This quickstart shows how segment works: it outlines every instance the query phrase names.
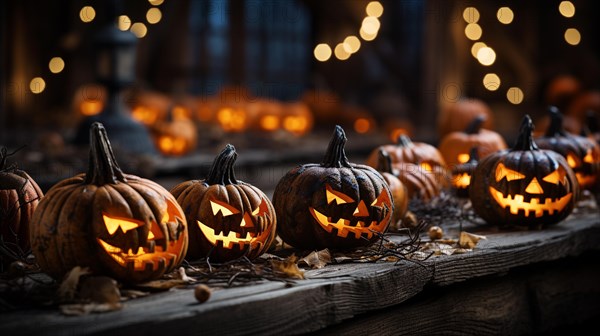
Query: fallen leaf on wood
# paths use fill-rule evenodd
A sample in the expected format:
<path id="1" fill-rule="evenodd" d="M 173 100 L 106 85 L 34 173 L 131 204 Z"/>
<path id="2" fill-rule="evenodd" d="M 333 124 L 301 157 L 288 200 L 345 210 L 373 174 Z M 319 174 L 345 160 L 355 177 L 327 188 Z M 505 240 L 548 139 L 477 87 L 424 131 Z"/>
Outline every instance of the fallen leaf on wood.
<path id="1" fill-rule="evenodd" d="M 177 279 L 188 283 L 193 282 L 195 282 L 195 279 L 192 278 L 187 275 L 185 270 L 183 267 L 179 267 L 177 271 Z"/>
<path id="2" fill-rule="evenodd" d="M 79 278 L 84 275 L 91 274 L 89 268 L 83 268 L 79 266 L 76 266 L 65 276 L 58 290 L 58 294 L 60 299 L 64 301 L 69 301 L 74 299 L 77 292 L 77 288 L 79 283 Z"/>
<path id="3" fill-rule="evenodd" d="M 287 258 L 283 261 L 271 260 L 271 264 L 274 272 L 282 276 L 290 278 L 300 279 L 304 279 L 304 272 L 298 268 L 297 262 L 298 258 L 293 254 Z"/>
<path id="4" fill-rule="evenodd" d="M 350 257 L 341 255 L 343 256 L 338 256 L 334 257 L 334 261 L 339 264 L 339 263 L 352 262 L 354 259 Z"/>
<path id="5" fill-rule="evenodd" d="M 75 304 L 61 305 L 60 310 L 62 314 L 72 316 L 77 316 L 86 315 L 90 313 L 100 313 L 113 311 L 120 310 L 123 306 L 119 303 L 89 303 L 85 304 Z"/>
<path id="6" fill-rule="evenodd" d="M 322 268 L 331 263 L 332 259 L 331 260 L 331 255 L 328 249 L 324 249 L 319 251 L 314 251 L 299 261 L 304 263 L 313 269 L 318 269 Z"/>
<path id="7" fill-rule="evenodd" d="M 479 240 L 483 239 L 487 239 L 485 236 L 473 234 L 463 231 L 460 234 L 458 245 L 463 248 L 467 248 L 470 249 L 474 248 L 477 244 Z"/>
<path id="8" fill-rule="evenodd" d="M 117 282 L 112 278 L 104 276 L 92 276 L 84 279 L 81 283 L 79 294 L 79 299 L 85 301 L 89 301 L 97 303 L 104 303 L 115 304 L 119 302 L 121 297 L 120 292 L 117 286 Z"/>

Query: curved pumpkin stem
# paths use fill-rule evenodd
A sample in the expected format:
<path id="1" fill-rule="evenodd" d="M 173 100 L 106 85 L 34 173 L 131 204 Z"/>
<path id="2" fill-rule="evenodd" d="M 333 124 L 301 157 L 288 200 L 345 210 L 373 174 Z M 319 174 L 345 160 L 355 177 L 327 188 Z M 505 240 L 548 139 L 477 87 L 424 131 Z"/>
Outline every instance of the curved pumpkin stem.
<path id="1" fill-rule="evenodd" d="M 380 149 L 378 152 L 377 170 L 381 172 L 383 172 L 393 174 L 391 159 L 387 151 Z"/>
<path id="2" fill-rule="evenodd" d="M 556 106 L 548 106 L 548 113 L 551 119 L 550 124 L 545 134 L 546 137 L 564 136 L 566 135 L 565 131 L 563 127 L 563 117 Z"/>
<path id="3" fill-rule="evenodd" d="M 470 135 L 479 133 L 486 119 L 485 115 L 479 115 L 473 119 L 468 125 L 463 132 Z"/>
<path id="4" fill-rule="evenodd" d="M 86 173 L 85 182 L 87 184 L 92 184 L 100 186 L 107 184 L 116 184 L 119 182 L 127 182 L 127 181 L 115 158 L 106 130 L 102 123 L 96 122 L 91 125 L 90 132 L 90 142 L 89 163 L 88 172 Z"/>
<path id="5" fill-rule="evenodd" d="M 533 123 L 529 115 L 525 115 L 522 121 L 520 128 L 519 135 L 515 144 L 511 150 L 515 151 L 538 150 L 538 146 L 534 142 L 532 135 L 534 128 Z"/>
<path id="6" fill-rule="evenodd" d="M 470 164 L 475 164 L 479 162 L 478 148 L 479 147 L 475 146 L 471 148 L 469 154 L 469 160 L 466 162 Z"/>
<path id="7" fill-rule="evenodd" d="M 398 136 L 396 144 L 399 147 L 409 147 L 413 145 L 411 138 L 404 134 L 402 134 Z"/>
<path id="8" fill-rule="evenodd" d="M 351 166 L 349 162 L 345 153 L 345 144 L 347 140 L 345 133 L 342 127 L 338 125 L 336 125 L 332 138 L 327 148 L 325 156 L 321 165 L 328 168 L 340 168 L 345 167 L 350 168 Z"/>
<path id="9" fill-rule="evenodd" d="M 233 168 L 235 162 L 237 158 L 237 153 L 234 146 L 229 143 L 214 160 L 209 172 L 208 176 L 205 181 L 207 184 L 212 185 L 218 184 L 222 185 L 237 184 Z"/>

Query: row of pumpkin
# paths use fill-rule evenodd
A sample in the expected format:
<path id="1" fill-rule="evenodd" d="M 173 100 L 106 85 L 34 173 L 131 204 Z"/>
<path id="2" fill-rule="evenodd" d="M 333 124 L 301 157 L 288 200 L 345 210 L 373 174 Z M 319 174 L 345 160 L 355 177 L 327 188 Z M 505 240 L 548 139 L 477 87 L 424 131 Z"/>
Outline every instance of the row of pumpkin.
<path id="1" fill-rule="evenodd" d="M 216 157 L 206 179 L 183 182 L 169 191 L 152 181 L 123 173 L 116 162 L 104 127 L 96 122 L 90 130 L 90 164 L 88 172 L 57 183 L 45 196 L 29 176 L 13 167 L 5 167 L 6 151 L 2 156 L 0 180 L 4 206 L 19 203 L 18 212 L 4 218 L 2 228 L 21 235 L 20 243 L 30 243 L 37 262 L 50 275 L 59 278 L 75 266 L 90 266 L 95 272 L 106 273 L 125 282 L 140 282 L 154 279 L 173 269 L 186 257 L 191 260 L 207 257 L 212 261 L 222 262 L 242 257 L 255 258 L 267 250 L 277 234 L 288 244 L 301 249 L 328 248 L 351 248 L 369 244 L 377 240 L 391 222 L 403 219 L 410 197 L 432 198 L 452 183 L 458 188 L 464 172 L 470 177 L 469 193 L 475 212 L 488 222 L 500 225 L 546 226 L 560 221 L 569 215 L 579 197 L 579 188 L 597 188 L 600 166 L 600 147 L 590 139 L 564 133 L 559 112 L 552 109 L 553 122 L 546 135 L 533 142 L 533 123 L 527 115 L 523 120 L 519 136 L 513 148 L 506 150 L 502 138 L 479 128 L 482 120 L 477 118 L 464 134 L 450 134 L 441 142 L 440 151 L 431 145 L 411 141 L 403 135 L 398 143 L 377 148 L 367 162 L 370 166 L 349 163 L 344 150 L 346 137 L 342 128 L 337 126 L 322 163 L 299 165 L 281 178 L 274 191 L 273 202 L 258 188 L 236 179 L 233 167 L 238 154 L 230 144 Z M 474 159 L 476 151 L 481 159 L 477 165 Z M 449 170 L 448 161 L 458 163 Z M 551 146 L 553 151 L 538 149 Z M 445 151 L 443 145 L 448 142 L 449 150 Z"/>

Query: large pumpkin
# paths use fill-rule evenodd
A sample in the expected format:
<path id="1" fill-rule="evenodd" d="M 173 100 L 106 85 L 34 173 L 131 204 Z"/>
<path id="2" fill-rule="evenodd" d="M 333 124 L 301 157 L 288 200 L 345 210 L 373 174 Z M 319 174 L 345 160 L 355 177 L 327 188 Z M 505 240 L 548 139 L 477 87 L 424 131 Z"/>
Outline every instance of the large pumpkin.
<path id="1" fill-rule="evenodd" d="M 595 186 L 600 172 L 600 145 L 590 138 L 568 133 L 563 127 L 562 119 L 562 115 L 556 107 L 549 107 L 549 113 L 551 121 L 549 128 L 543 136 L 536 138 L 536 143 L 540 148 L 554 151 L 566 158 L 568 164 L 573 170 L 582 189 L 589 189 Z"/>
<path id="2" fill-rule="evenodd" d="M 394 205 L 392 220 L 395 223 L 404 217 L 408 208 L 409 197 L 407 188 L 401 180 L 394 173 L 389 156 L 384 150 L 380 150 L 379 155 L 379 161 L 376 169 L 380 172 L 390 189 Z"/>
<path id="3" fill-rule="evenodd" d="M 343 129 L 337 125 L 322 164 L 303 164 L 291 170 L 279 181 L 274 192 L 273 199 L 279 222 L 278 233 L 285 242 L 295 247 L 307 249 L 320 248 L 350 248 L 367 245 L 379 239 L 377 233 L 385 232 L 392 218 L 393 205 L 391 192 L 383 177 L 373 168 L 363 165 L 352 164 L 347 159 L 344 148 L 347 139 Z"/>
<path id="4" fill-rule="evenodd" d="M 472 176 L 469 192 L 474 211 L 489 223 L 501 226 L 528 226 L 532 228 L 554 224 L 562 220 L 570 214 L 579 196 L 579 187 L 574 173 L 564 158 L 559 154 L 552 151 L 539 149 L 532 138 L 533 124 L 529 116 L 525 116 L 522 123 L 518 139 L 512 149 L 497 152 L 488 156 L 480 162 Z"/>
<path id="5" fill-rule="evenodd" d="M 185 255 L 188 241 L 185 217 L 182 210 L 172 195 L 161 186 L 149 180 L 123 173 L 116 162 L 104 126 L 99 123 L 93 123 L 90 132 L 90 163 L 88 172 L 59 182 L 50 189 L 37 208 L 31 222 L 31 244 L 38 263 L 45 272 L 58 279 L 76 266 L 89 267 L 96 273 L 108 275 L 126 282 L 134 283 L 155 279 L 179 265 Z"/>
<path id="6" fill-rule="evenodd" d="M 481 128 L 485 120 L 485 116 L 481 115 L 475 118 L 463 132 L 452 132 L 443 137 L 438 148 L 442 154 L 447 165 L 450 169 L 459 164 L 466 163 L 469 158 L 469 152 L 471 148 L 478 147 L 478 156 L 482 158 L 496 151 L 506 149 L 507 146 L 502 136 L 494 131 L 483 129 Z"/>
<path id="7" fill-rule="evenodd" d="M 3 147 L 0 151 L 0 237 L 3 247 L 7 249 L 6 253 L 0 252 L 0 262 L 5 266 L 12 262 L 16 257 L 28 254 L 30 249 L 29 228 L 31 218 L 40 200 L 44 194 L 35 181 L 25 172 L 13 165 L 7 166 L 7 157 L 12 154 L 7 153 L 7 149 Z"/>
<path id="8" fill-rule="evenodd" d="M 438 131 L 440 138 L 452 132 L 459 132 L 465 129 L 476 116 L 484 115 L 486 119 L 482 127 L 486 129 L 493 129 L 494 124 L 492 111 L 486 103 L 478 99 L 472 98 L 462 98 L 454 102 L 453 102 L 442 108 L 438 117 Z"/>
<path id="9" fill-rule="evenodd" d="M 245 256 L 252 260 L 265 252 L 275 237 L 277 220 L 273 207 L 267 196 L 259 189 L 247 183 L 236 179 L 233 168 L 237 155 L 234 146 L 228 144 L 223 151 L 216 157 L 206 179 L 187 181 L 175 186 L 171 191 L 184 210 L 189 225 L 190 241 L 187 258 L 192 260 L 207 257 L 212 261 L 223 262 L 239 258 Z"/>

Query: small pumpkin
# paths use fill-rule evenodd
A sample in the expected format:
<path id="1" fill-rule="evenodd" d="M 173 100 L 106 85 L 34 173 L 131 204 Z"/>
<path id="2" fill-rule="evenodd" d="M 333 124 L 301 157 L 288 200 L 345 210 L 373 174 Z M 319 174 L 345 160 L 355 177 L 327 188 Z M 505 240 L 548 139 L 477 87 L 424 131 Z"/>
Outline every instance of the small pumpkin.
<path id="1" fill-rule="evenodd" d="M 453 132 L 459 132 L 465 129 L 476 116 L 484 115 L 486 118 L 482 128 L 487 129 L 493 129 L 494 127 L 493 114 L 489 106 L 481 100 L 473 98 L 462 98 L 457 101 L 449 104 L 441 109 L 437 122 L 438 124 L 438 132 L 440 139 L 446 135 Z"/>
<path id="2" fill-rule="evenodd" d="M 189 153 L 195 148 L 197 140 L 197 130 L 195 124 L 189 117 L 185 108 L 181 106 L 174 106 L 168 109 L 166 116 L 149 127 L 151 135 L 157 148 L 162 154 L 176 156 L 180 156 Z"/>
<path id="3" fill-rule="evenodd" d="M 452 186 L 455 191 L 456 196 L 463 198 L 468 198 L 468 193 L 472 175 L 476 168 L 478 164 L 479 158 L 479 150 L 477 147 L 473 147 L 468 155 L 469 155 L 467 162 L 463 163 L 457 165 L 452 168 Z"/>
<path id="4" fill-rule="evenodd" d="M 539 149 L 533 140 L 532 135 L 534 126 L 530 118 L 527 114 L 522 122 L 518 139 L 512 149 L 496 152 L 481 160 L 472 176 L 469 192 L 474 211 L 489 223 L 501 226 L 527 226 L 531 228 L 543 227 L 557 223 L 569 215 L 579 197 L 579 187 L 574 173 L 564 158 L 558 153 L 548 150 Z"/>
<path id="5" fill-rule="evenodd" d="M 463 132 L 452 132 L 443 137 L 439 146 L 439 150 L 442 154 L 447 165 L 451 168 L 458 164 L 466 163 L 469 158 L 469 152 L 471 148 L 478 147 L 478 157 L 483 158 L 496 151 L 506 149 L 507 146 L 502 136 L 494 131 L 483 129 L 481 128 L 485 120 L 485 115 L 480 115 L 475 118 Z"/>
<path id="6" fill-rule="evenodd" d="M 536 138 L 536 143 L 540 148 L 554 151 L 566 158 L 567 162 L 575 173 L 581 189 L 589 189 L 595 186 L 597 180 L 600 173 L 600 146 L 596 142 L 589 138 L 569 133 L 563 127 L 563 116 L 556 107 L 551 106 L 548 110 L 551 122 L 549 127 L 544 135 Z"/>
<path id="7" fill-rule="evenodd" d="M 96 273 L 105 274 L 125 282 L 134 283 L 153 280 L 172 270 L 180 264 L 187 249 L 188 240 L 185 215 L 173 196 L 161 186 L 149 180 L 123 173 L 116 161 L 104 126 L 97 122 L 91 125 L 89 167 L 87 172 L 62 181 L 53 186 L 39 204 L 31 221 L 31 245 L 37 262 L 43 270 L 56 279 L 60 279 L 75 266 L 89 267 Z"/>
<path id="8" fill-rule="evenodd" d="M 437 166 L 445 170 L 446 163 L 440 151 L 435 147 L 426 143 L 420 142 L 414 142 L 406 135 L 403 134 L 398 137 L 396 144 L 383 145 L 373 150 L 367 159 L 366 164 L 372 167 L 376 167 L 378 162 L 379 152 L 380 148 L 389 154 L 393 165 L 400 163 L 411 163 L 419 165 L 428 171 L 437 171 Z"/>
<path id="9" fill-rule="evenodd" d="M 6 266 L 19 257 L 25 256 L 30 251 L 29 227 L 32 216 L 44 194 L 37 184 L 26 172 L 19 169 L 14 165 L 7 165 L 7 158 L 15 153 L 8 153 L 6 148 L 0 148 L 0 239 L 6 251 L 0 251 L 0 260 L 3 266 Z"/>
<path id="10" fill-rule="evenodd" d="M 445 176 L 441 182 L 440 179 L 440 175 L 429 171 L 418 165 L 410 163 L 401 163 L 392 165 L 394 173 L 407 188 L 408 192 L 409 198 L 418 198 L 424 201 L 428 201 L 437 196 L 440 195 L 441 192 L 447 185 Z"/>
<path id="11" fill-rule="evenodd" d="M 266 195 L 256 187 L 236 179 L 233 169 L 237 156 L 234 146 L 228 144 L 223 151 L 216 157 L 211 167 L 207 178 L 203 180 L 193 180 L 184 182 L 174 187 L 171 191 L 184 210 L 189 225 L 190 241 L 187 257 L 192 260 L 207 257 L 212 261 L 225 262 L 245 256 L 250 259 L 254 259 L 266 251 L 275 237 L 277 222 L 276 216 L 273 206 Z"/>
<path id="12" fill-rule="evenodd" d="M 282 123 L 283 129 L 296 136 L 301 136 L 307 133 L 312 129 L 314 120 L 313 114 L 307 105 L 301 101 L 286 103 L 283 110 Z"/>
<path id="13" fill-rule="evenodd" d="M 393 198 L 394 207 L 392 219 L 392 223 L 395 223 L 404 217 L 408 209 L 408 200 L 409 202 L 408 189 L 404 184 L 394 173 L 389 156 L 384 150 L 380 150 L 379 155 L 379 161 L 377 167 L 377 169 L 381 174 L 388 185 Z"/>
<path id="14" fill-rule="evenodd" d="M 391 221 L 393 209 L 392 195 L 389 187 L 379 172 L 368 166 L 349 163 L 344 150 L 347 139 L 341 126 L 336 126 L 322 163 L 301 165 L 291 170 L 278 182 L 273 195 L 274 204 L 279 222 L 278 234 L 285 242 L 295 247 L 304 249 L 325 248 L 353 248 L 370 244 L 378 239 L 377 233 L 385 232 Z"/>

